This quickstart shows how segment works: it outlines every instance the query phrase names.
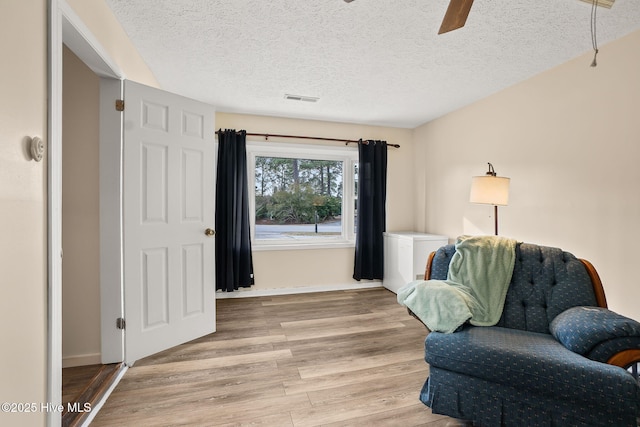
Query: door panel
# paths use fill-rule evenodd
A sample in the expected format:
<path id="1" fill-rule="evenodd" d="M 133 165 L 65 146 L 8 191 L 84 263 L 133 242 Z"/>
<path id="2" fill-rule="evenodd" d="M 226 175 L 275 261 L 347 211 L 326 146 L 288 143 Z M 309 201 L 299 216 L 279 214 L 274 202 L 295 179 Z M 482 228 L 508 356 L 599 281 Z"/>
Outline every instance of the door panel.
<path id="1" fill-rule="evenodd" d="M 182 150 L 182 175 L 181 179 L 183 199 L 181 201 L 181 216 L 183 222 L 202 222 L 204 216 L 203 205 L 203 201 L 204 164 L 203 156 L 201 152 L 190 150 Z"/>
<path id="2" fill-rule="evenodd" d="M 155 223 L 167 224 L 168 196 L 168 147 L 142 142 L 141 147 L 141 164 L 139 165 L 141 178 L 141 220 L 143 224 L 149 225 Z"/>
<path id="3" fill-rule="evenodd" d="M 204 312 L 204 304 L 203 304 L 206 285 L 202 273 L 205 262 L 203 245 L 199 244 L 193 244 L 182 246 L 183 275 L 182 279 L 184 295 L 183 316 L 186 317 L 194 315 L 198 315 Z"/>
<path id="4" fill-rule="evenodd" d="M 205 236 L 205 229 L 214 227 L 214 124 L 215 112 L 212 106 L 125 80 L 124 143 L 124 230 L 125 360 L 128 364 L 146 356 L 215 331 L 214 237 Z"/>

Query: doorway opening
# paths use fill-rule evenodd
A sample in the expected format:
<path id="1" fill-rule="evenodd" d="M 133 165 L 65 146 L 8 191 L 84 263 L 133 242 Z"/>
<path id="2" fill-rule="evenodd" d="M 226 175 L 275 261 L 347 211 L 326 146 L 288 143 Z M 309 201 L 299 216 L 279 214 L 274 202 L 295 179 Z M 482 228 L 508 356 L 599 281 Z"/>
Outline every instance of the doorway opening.
<path id="1" fill-rule="evenodd" d="M 118 364 L 102 364 L 101 353 L 100 249 L 99 174 L 99 91 L 100 78 L 66 46 L 63 49 L 62 122 L 62 188 L 62 245 L 64 255 L 62 269 L 62 404 L 65 409 L 62 414 L 62 426 L 80 425 L 88 417 L 91 407 L 95 406 L 114 380 L 120 368 Z"/>
<path id="2" fill-rule="evenodd" d="M 94 247 L 98 241 L 88 230 L 95 225 L 97 214 L 95 200 L 86 200 L 98 181 L 95 153 L 87 155 L 87 147 L 97 151 L 97 138 L 89 138 L 83 133 L 87 128 L 96 127 L 89 133 L 97 135 L 98 117 L 92 118 L 90 126 L 82 115 L 83 109 L 99 111 L 97 85 L 92 91 L 94 100 L 85 101 L 63 124 L 63 96 L 68 100 L 73 97 L 82 100 L 85 95 L 73 79 L 66 85 L 76 89 L 63 94 L 64 73 L 78 69 L 84 67 L 83 79 L 98 81 L 98 76 L 119 80 L 121 74 L 100 48 L 88 29 L 64 0 L 49 0 L 49 112 L 48 135 L 49 143 L 48 166 L 48 261 L 49 267 L 47 401 L 57 405 L 63 403 L 63 367 L 95 365 L 76 377 L 101 382 L 106 394 L 111 390 L 109 377 L 116 383 L 127 368 L 119 364 L 103 367 L 101 357 L 99 250 Z M 59 412 L 47 412 L 47 426 L 78 425 L 79 417 L 61 417 Z M 82 380 L 75 384 L 77 391 L 72 391 L 73 397 L 64 396 L 65 403 L 87 394 L 94 394 L 96 388 Z M 63 175 L 63 140 L 69 136 L 64 167 L 69 167 L 69 174 Z M 63 247 L 64 245 L 66 275 L 63 286 Z M 63 201 L 63 179 L 66 186 L 67 200 Z M 63 237 L 63 223 L 69 233 Z M 75 405 L 82 410 L 84 405 Z"/>

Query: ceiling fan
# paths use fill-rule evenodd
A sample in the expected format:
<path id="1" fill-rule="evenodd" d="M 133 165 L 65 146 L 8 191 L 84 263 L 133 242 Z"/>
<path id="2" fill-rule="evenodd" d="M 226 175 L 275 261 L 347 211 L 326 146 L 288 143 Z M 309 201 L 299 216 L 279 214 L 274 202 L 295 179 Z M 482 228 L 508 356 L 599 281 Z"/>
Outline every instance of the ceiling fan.
<path id="1" fill-rule="evenodd" d="M 458 29 L 464 26 L 474 0 L 450 0 L 450 2 L 440 27 L 438 34 L 441 34 Z M 584 2 L 607 8 L 611 8 L 615 1 L 616 0 L 579 0 Z M 350 3 L 354 0 L 343 0 L 348 3 Z"/>
<path id="2" fill-rule="evenodd" d="M 442 34 L 462 27 L 464 26 L 474 0 L 451 0 L 442 22 L 438 34 Z M 348 3 L 354 0 L 343 0 Z"/>
<path id="3" fill-rule="evenodd" d="M 465 24 L 473 2 L 473 0 L 451 0 L 448 7 L 440 27 L 438 34 L 442 34 L 463 27 Z"/>
<path id="4" fill-rule="evenodd" d="M 438 34 L 442 34 L 463 27 L 465 24 L 473 2 L 473 0 L 451 0 L 438 32 Z M 615 1 L 616 0 L 580 0 L 584 2 L 595 4 L 595 5 L 607 8 L 611 8 Z M 348 0 L 349 2 L 354 0 Z"/>

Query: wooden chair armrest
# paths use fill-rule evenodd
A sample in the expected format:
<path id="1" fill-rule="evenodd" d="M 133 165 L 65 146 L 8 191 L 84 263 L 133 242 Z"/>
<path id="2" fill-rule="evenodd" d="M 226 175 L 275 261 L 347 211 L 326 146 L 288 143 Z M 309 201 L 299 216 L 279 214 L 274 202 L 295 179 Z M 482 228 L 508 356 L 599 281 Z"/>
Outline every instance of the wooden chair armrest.
<path id="1" fill-rule="evenodd" d="M 597 272 L 592 264 L 588 261 L 583 259 L 579 259 L 584 265 L 591 280 L 595 295 L 598 306 L 603 308 L 607 308 L 607 303 L 606 298 L 601 280 Z"/>
<path id="2" fill-rule="evenodd" d="M 640 349 L 630 349 L 628 350 L 624 350 L 612 356 L 607 362 L 609 364 L 620 367 L 626 370 L 630 370 L 632 375 L 640 385 Z"/>
<path id="3" fill-rule="evenodd" d="M 429 254 L 426 265 L 425 270 L 424 280 L 430 280 L 431 278 L 431 272 L 433 260 L 435 256 L 436 252 L 434 251 Z"/>
<path id="4" fill-rule="evenodd" d="M 629 350 L 624 350 L 612 356 L 607 362 L 609 364 L 621 367 L 625 369 L 634 364 L 640 363 L 640 349 L 627 349 Z"/>

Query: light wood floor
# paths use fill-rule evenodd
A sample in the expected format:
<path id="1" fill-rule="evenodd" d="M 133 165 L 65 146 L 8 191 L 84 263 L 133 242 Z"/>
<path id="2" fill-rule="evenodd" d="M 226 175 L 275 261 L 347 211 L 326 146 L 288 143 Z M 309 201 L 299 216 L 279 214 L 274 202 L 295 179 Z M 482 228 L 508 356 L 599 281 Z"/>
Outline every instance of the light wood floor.
<path id="1" fill-rule="evenodd" d="M 419 392 L 428 374 L 428 368 L 423 359 L 423 343 L 427 330 L 396 303 L 396 295 L 382 288 L 360 290 L 255 298 L 217 300 L 217 332 L 202 338 L 139 361 L 126 374 L 94 420 L 91 426 L 166 426 L 183 425 L 206 426 L 366 426 L 375 425 L 440 427 L 458 425 L 453 419 L 434 414 L 418 400 Z"/>

